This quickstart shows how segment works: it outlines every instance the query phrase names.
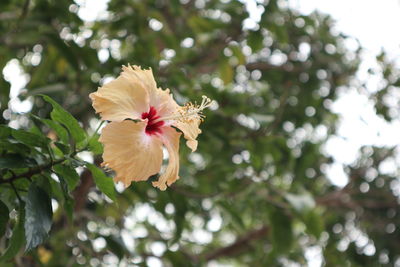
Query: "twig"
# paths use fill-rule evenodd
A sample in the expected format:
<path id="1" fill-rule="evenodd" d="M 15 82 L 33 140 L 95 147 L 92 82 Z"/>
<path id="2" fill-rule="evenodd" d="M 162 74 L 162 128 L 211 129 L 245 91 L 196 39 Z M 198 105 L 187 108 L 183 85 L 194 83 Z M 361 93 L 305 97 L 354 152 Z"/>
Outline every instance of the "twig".
<path id="1" fill-rule="evenodd" d="M 26 172 L 17 175 L 11 170 L 9 171 L 13 174 L 10 178 L 4 179 L 0 176 L 0 184 L 6 183 L 10 183 L 16 180 L 21 178 L 25 178 L 30 180 L 33 175 L 40 173 L 45 170 L 49 169 L 55 165 L 56 165 L 63 162 L 69 158 L 65 157 L 60 159 L 54 160 L 52 160 L 48 163 L 41 165 L 38 166 Z M 79 153 L 83 151 L 87 148 L 82 148 L 84 149 L 76 150 L 67 157 L 72 157 Z"/>
<path id="2" fill-rule="evenodd" d="M 17 21 L 14 27 L 11 27 L 7 33 L 2 37 L 0 41 L 3 42 L 5 42 L 7 37 L 8 36 L 13 33 L 19 32 L 18 31 L 20 26 L 23 21 L 26 17 L 28 13 L 30 2 L 30 0 L 26 0 L 23 5 L 21 15 L 19 16 Z"/>
<path id="3" fill-rule="evenodd" d="M 225 247 L 219 248 L 212 251 L 200 257 L 200 259 L 204 259 L 206 261 L 210 261 L 221 257 L 225 257 L 234 256 L 247 249 L 250 247 L 252 241 L 263 238 L 267 234 L 269 230 L 268 226 L 265 225 L 260 228 L 249 232 L 243 236 L 238 238 L 235 242 Z"/>
<path id="4" fill-rule="evenodd" d="M 11 180 L 10 184 L 13 189 L 15 193 L 17 198 L 18 198 L 19 202 L 22 203 L 22 200 L 19 194 L 12 181 Z"/>
<path id="5" fill-rule="evenodd" d="M 26 17 L 28 13 L 30 2 L 30 0 L 26 0 L 23 7 L 21 14 L 18 21 L 17 28 L 19 27 L 19 26 Z"/>
<path id="6" fill-rule="evenodd" d="M 66 160 L 66 158 L 62 158 L 54 161 L 52 161 L 46 164 L 40 165 L 39 166 L 28 171 L 17 175 L 16 176 L 14 172 L 13 174 L 10 178 L 4 179 L 0 179 L 0 184 L 7 183 L 11 183 L 16 180 L 21 178 L 25 178 L 29 179 L 34 175 L 40 173 L 44 170 L 51 168 L 51 167 L 60 163 L 61 163 Z"/>
<path id="7" fill-rule="evenodd" d="M 262 133 L 263 135 L 267 135 L 271 133 L 278 125 L 281 121 L 287 102 L 287 100 L 289 96 L 289 90 L 291 83 L 289 82 L 285 84 L 283 93 L 280 98 L 280 102 L 278 110 L 275 117 L 274 121 L 265 128 L 263 128 Z"/>

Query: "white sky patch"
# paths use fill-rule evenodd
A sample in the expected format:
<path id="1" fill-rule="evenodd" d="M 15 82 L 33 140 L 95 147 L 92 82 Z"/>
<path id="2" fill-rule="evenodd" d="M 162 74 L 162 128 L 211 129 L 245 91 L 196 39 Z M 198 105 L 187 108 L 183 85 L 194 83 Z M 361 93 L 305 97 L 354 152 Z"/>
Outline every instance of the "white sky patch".
<path id="1" fill-rule="evenodd" d="M 323 261 L 322 252 L 322 248 L 319 246 L 315 246 L 311 247 L 308 247 L 305 252 L 305 256 L 308 262 L 310 262 L 308 266 L 311 267 L 318 267 L 322 265 Z"/>
<path id="2" fill-rule="evenodd" d="M 327 177 L 332 183 L 333 184 L 339 187 L 343 187 L 347 184 L 349 180 L 348 176 L 345 172 L 342 164 L 337 162 L 336 162 L 328 166 L 327 167 L 325 174 L 326 172 Z"/>
<path id="3" fill-rule="evenodd" d="M 358 89 L 364 89 L 368 92 L 376 92 L 380 87 L 380 73 L 374 77 L 367 73 L 367 69 L 376 67 L 375 57 L 383 50 L 387 53 L 390 59 L 400 63 L 399 51 L 400 45 L 400 35 L 396 34 L 400 23 L 400 3 L 396 0 L 377 1 L 345 0 L 332 1 L 326 0 L 289 0 L 289 7 L 299 10 L 302 14 L 307 15 L 316 10 L 331 15 L 335 21 L 334 30 L 358 39 L 365 51 L 362 55 L 362 62 L 356 78 L 366 82 L 366 88 L 345 88 L 340 95 L 339 99 L 332 105 L 332 111 L 340 115 L 338 136 L 332 136 L 324 147 L 325 151 L 334 158 L 336 163 L 328 169 L 328 177 L 334 185 L 345 186 L 344 180 L 343 164 L 351 164 L 357 158 L 359 148 L 364 145 L 389 146 L 399 145 L 400 121 L 395 119 L 391 124 L 376 115 L 373 105 L 365 96 L 358 93 Z M 354 43 L 349 42 L 347 47 L 354 51 Z"/>
<path id="4" fill-rule="evenodd" d="M 240 2 L 244 3 L 246 7 L 246 9 L 249 14 L 249 18 L 245 19 L 243 22 L 243 28 L 246 29 L 257 30 L 259 27 L 258 23 L 260 22 L 261 18 L 261 16 L 265 10 L 265 8 L 261 5 L 256 4 L 259 2 L 263 2 L 264 1 L 248 0 L 240 0 Z"/>
<path id="5" fill-rule="evenodd" d="M 78 15 L 81 19 L 88 22 L 93 21 L 106 19 L 108 16 L 107 8 L 109 0 L 75 0 L 75 3 L 79 5 Z"/>
<path id="6" fill-rule="evenodd" d="M 400 35 L 398 34 L 398 27 L 400 24 L 400 5 L 398 0 L 373 1 L 357 0 L 338 0 L 334 1 L 328 0 L 289 0 L 290 6 L 298 10 L 302 13 L 307 15 L 316 10 L 331 15 L 336 21 L 336 28 L 340 31 L 351 36 L 358 38 L 363 46 L 375 53 L 380 52 L 382 48 L 389 52 L 393 52 L 395 57 L 400 55 L 397 52 L 400 47 Z"/>
<path id="7" fill-rule="evenodd" d="M 366 145 L 389 146 L 395 146 L 399 144 L 400 122 L 397 120 L 392 123 L 388 123 L 382 118 L 376 115 L 373 105 L 371 102 L 366 96 L 358 94 L 355 89 L 351 89 L 344 94 L 334 103 L 332 108 L 334 112 L 345 115 L 346 116 L 342 116 L 341 125 L 337 133 L 344 138 L 359 146 Z"/>
<path id="8" fill-rule="evenodd" d="M 11 83 L 10 93 L 10 97 L 9 106 L 13 112 L 24 113 L 30 111 L 32 107 L 32 103 L 31 99 L 29 99 L 22 101 L 18 98 L 18 96 L 29 81 L 29 75 L 25 74 L 22 69 L 17 59 L 11 59 L 6 65 L 3 70 L 4 79 Z"/>

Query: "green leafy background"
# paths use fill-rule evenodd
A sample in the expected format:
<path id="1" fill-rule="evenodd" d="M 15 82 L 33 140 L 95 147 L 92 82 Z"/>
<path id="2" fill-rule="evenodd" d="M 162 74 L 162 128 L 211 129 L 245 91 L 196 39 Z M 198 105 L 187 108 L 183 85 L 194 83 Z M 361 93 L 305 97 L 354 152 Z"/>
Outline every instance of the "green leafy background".
<path id="1" fill-rule="evenodd" d="M 0 81 L 0 240 L 0 266 L 119 266 L 217 266 L 307 266 L 307 254 L 317 250 L 324 266 L 393 266 L 400 256 L 398 170 L 390 173 L 382 172 L 381 164 L 395 159 L 396 147 L 361 147 L 356 162 L 344 167 L 350 182 L 344 187 L 335 187 L 327 177 L 326 169 L 334 161 L 322 149 L 328 138 L 337 134 L 338 117 L 330 107 L 339 94 L 355 84 L 362 88 L 354 74 L 359 70 L 362 47 L 349 51 L 345 45 L 348 37 L 332 30 L 333 22 L 329 16 L 317 13 L 304 16 L 276 0 L 259 3 L 264 9 L 258 25 L 251 29 L 242 26 L 249 15 L 242 2 L 209 0 L 167 1 L 109 0 L 105 16 L 93 21 L 85 21 L 78 15 L 84 2 L 61 0 L 1 0 L 0 5 Z M 136 183 L 125 190 L 112 182 L 112 173 L 100 169 L 102 148 L 95 130 L 100 123 L 87 96 L 104 83 L 118 76 L 122 66 L 128 63 L 152 68 L 158 85 L 170 89 L 179 103 L 200 100 L 203 94 L 215 100 L 201 126 L 198 149 L 194 154 L 181 143 L 180 155 L 181 167 L 179 180 L 164 192 L 152 187 L 151 181 Z M 366 93 L 379 116 L 390 122 L 400 104 L 386 101 L 400 85 L 399 72 L 383 53 L 376 58 L 377 67 L 369 73 L 380 73 L 382 87 L 374 93 Z M 4 72 L 11 63 L 20 67 L 26 84 L 16 97 L 33 105 L 29 112 L 21 113 L 13 108 L 16 99 L 10 99 L 11 81 Z"/>

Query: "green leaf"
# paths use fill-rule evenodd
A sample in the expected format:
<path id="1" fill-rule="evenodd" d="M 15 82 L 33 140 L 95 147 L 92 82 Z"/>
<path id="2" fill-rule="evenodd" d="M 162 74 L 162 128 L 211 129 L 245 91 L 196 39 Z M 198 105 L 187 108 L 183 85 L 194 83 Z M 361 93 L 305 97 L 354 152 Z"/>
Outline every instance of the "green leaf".
<path id="1" fill-rule="evenodd" d="M 41 176 L 45 177 L 48 181 L 48 182 L 50 185 L 50 191 L 51 197 L 57 199 L 55 200 L 59 201 L 64 198 L 63 194 L 62 189 L 60 186 L 60 180 L 57 181 L 53 179 L 50 175 L 46 174 Z M 40 186 L 40 187 L 44 188 L 41 186 Z M 29 186 L 28 187 L 29 189 Z"/>
<path id="2" fill-rule="evenodd" d="M 239 46 L 231 46 L 230 48 L 232 51 L 234 56 L 238 59 L 238 63 L 241 65 L 245 64 L 246 62 L 246 58 L 241 49 Z"/>
<path id="3" fill-rule="evenodd" d="M 6 138 L 10 136 L 9 135 L 11 134 L 11 131 L 12 129 L 6 126 L 0 125 L 0 139 Z"/>
<path id="4" fill-rule="evenodd" d="M 223 60 L 219 65 L 220 78 L 222 79 L 225 85 L 231 83 L 233 80 L 234 73 L 232 67 L 229 63 L 228 60 Z"/>
<path id="5" fill-rule="evenodd" d="M 67 144 L 68 144 L 68 133 L 66 129 L 63 126 L 56 122 L 48 119 L 41 118 L 37 116 L 33 115 L 31 115 L 34 119 L 38 120 L 49 127 L 54 130 L 62 143 Z"/>
<path id="6" fill-rule="evenodd" d="M 86 166 L 91 172 L 93 176 L 95 183 L 99 190 L 109 197 L 110 199 L 114 201 L 116 200 L 116 196 L 114 184 L 113 180 L 109 177 L 106 176 L 103 171 L 93 164 L 87 163 Z"/>
<path id="7" fill-rule="evenodd" d="M 306 231 L 312 235 L 313 235 L 318 239 L 324 230 L 324 224 L 323 217 L 317 209 L 315 209 L 308 211 L 303 217 L 303 222 L 305 223 L 306 227 Z"/>
<path id="8" fill-rule="evenodd" d="M 0 262 L 8 261 L 9 260 L 13 258 L 18 252 L 23 245 L 24 243 L 24 230 L 25 212 L 24 205 L 22 202 L 19 208 L 19 210 L 18 221 L 15 226 L 14 226 L 12 235 L 9 242 L 9 246 L 8 247 L 4 253 L 0 258 Z"/>
<path id="9" fill-rule="evenodd" d="M 68 112 L 59 105 L 59 104 L 49 97 L 45 95 L 42 95 L 45 101 L 49 103 L 53 106 L 53 110 L 51 113 L 51 118 L 55 121 L 65 126 L 68 130 L 72 137 L 76 143 L 80 143 L 86 139 L 86 135 L 85 132 L 80 126 L 77 120 Z"/>
<path id="10" fill-rule="evenodd" d="M 3 139 L 1 140 L 0 141 L 0 152 L 6 151 L 11 153 L 22 154 L 20 155 L 28 154 L 31 152 L 31 148 L 28 146 L 24 144 L 20 143 L 15 140 L 11 139 Z"/>
<path id="11" fill-rule="evenodd" d="M 124 242 L 123 241 L 120 237 L 112 236 L 103 236 L 107 243 L 107 248 L 108 248 L 121 260 L 124 256 L 125 255 L 129 255 L 129 252 L 125 246 Z"/>
<path id="12" fill-rule="evenodd" d="M 40 147 L 47 147 L 50 141 L 50 139 L 46 138 L 46 137 L 29 132 L 22 130 L 12 130 L 12 136 L 17 140 L 24 144 L 29 146 Z"/>
<path id="13" fill-rule="evenodd" d="M 185 216 L 188 211 L 188 205 L 183 196 L 181 195 L 174 194 L 174 192 L 169 191 L 168 194 L 175 208 L 174 219 L 174 220 L 176 227 L 174 237 L 170 243 L 174 243 L 180 240 L 182 234 L 185 227 L 186 219 L 185 221 Z"/>
<path id="14" fill-rule="evenodd" d="M 170 250 L 168 250 L 164 253 L 163 258 L 170 260 L 172 264 L 172 266 L 187 266 L 188 262 L 187 259 L 187 255 L 186 255 L 180 251 L 176 251 L 174 252 Z"/>
<path id="15" fill-rule="evenodd" d="M 4 234 L 6 230 L 6 228 L 9 218 L 9 210 L 6 204 L 0 200 L 0 215 L 1 213 L 0 220 L 0 236 L 1 238 Z"/>
<path id="16" fill-rule="evenodd" d="M 47 237 L 52 225 L 52 213 L 51 200 L 45 191 L 40 188 L 33 182 L 30 186 L 28 192 L 25 211 L 26 215 L 25 226 L 25 235 L 27 243 L 26 247 L 26 251 L 28 251 L 35 247 L 44 242 Z"/>
<path id="17" fill-rule="evenodd" d="M 57 83 L 53 84 L 47 85 L 37 88 L 30 89 L 28 93 L 25 96 L 25 97 L 30 96 L 41 94 L 52 94 L 56 93 L 61 92 L 68 89 L 67 88 L 66 85 L 62 83 Z"/>
<path id="18" fill-rule="evenodd" d="M 247 42 L 253 52 L 256 52 L 260 50 L 264 47 L 263 42 L 264 37 L 260 31 L 250 31 L 248 37 Z"/>
<path id="19" fill-rule="evenodd" d="M 64 154 L 62 155 L 66 155 L 69 154 L 70 150 L 70 147 L 62 143 L 58 142 L 54 142 L 54 145 Z"/>
<path id="20" fill-rule="evenodd" d="M 71 166 L 75 168 L 85 166 L 87 162 L 80 159 L 74 158 L 72 158 L 68 157 L 69 163 L 70 161 Z"/>
<path id="21" fill-rule="evenodd" d="M 102 144 L 98 141 L 99 137 L 99 135 L 97 135 L 95 136 L 89 140 L 88 146 L 91 152 L 92 152 L 96 155 L 99 155 L 103 153 L 103 148 Z"/>
<path id="22" fill-rule="evenodd" d="M 51 197 L 53 196 L 52 186 L 50 180 L 52 180 L 51 176 L 40 173 L 32 176 L 32 180 L 35 181 L 36 186 L 38 187 L 47 193 L 48 196 Z"/>
<path id="23" fill-rule="evenodd" d="M 59 52 L 68 62 L 76 71 L 80 71 L 78 57 L 73 51 L 71 48 L 71 44 L 67 43 L 66 41 L 62 39 L 56 34 L 50 33 L 52 34 L 47 34 L 46 36 L 53 45 L 57 48 Z"/>
<path id="24" fill-rule="evenodd" d="M 239 211 L 233 207 L 232 203 L 230 203 L 225 201 L 221 201 L 220 203 L 219 201 L 219 205 L 224 208 L 224 210 L 228 212 L 232 219 L 232 221 L 236 223 L 240 228 L 245 228 L 245 223 L 244 225 L 243 219 Z"/>
<path id="25" fill-rule="evenodd" d="M 270 211 L 269 216 L 271 224 L 271 239 L 274 251 L 275 251 L 281 254 L 290 251 L 293 240 L 293 235 L 291 222 L 291 218 L 287 215 L 281 210 L 274 208 Z"/>
<path id="26" fill-rule="evenodd" d="M 55 131 L 61 142 L 65 143 L 63 144 L 68 144 L 68 133 L 67 131 L 64 127 L 57 123 L 51 120 L 47 119 L 43 119 L 44 122 Z"/>
<path id="27" fill-rule="evenodd" d="M 80 178 L 78 174 L 75 169 L 68 165 L 62 164 L 58 164 L 53 167 L 54 172 L 60 177 L 58 178 L 62 177 L 64 179 L 68 186 L 68 189 L 70 192 L 74 190 L 78 184 L 80 179 Z"/>
<path id="28" fill-rule="evenodd" d="M 68 217 L 72 223 L 73 217 L 73 215 L 74 201 L 69 194 L 68 185 L 63 176 L 59 176 L 60 182 L 60 186 L 62 190 L 64 198 L 64 207 Z"/>
<path id="29" fill-rule="evenodd" d="M 36 162 L 32 159 L 24 157 L 18 154 L 6 154 L 1 156 L 0 161 L 0 168 L 5 168 L 9 169 L 18 168 L 24 168 L 36 166 Z"/>

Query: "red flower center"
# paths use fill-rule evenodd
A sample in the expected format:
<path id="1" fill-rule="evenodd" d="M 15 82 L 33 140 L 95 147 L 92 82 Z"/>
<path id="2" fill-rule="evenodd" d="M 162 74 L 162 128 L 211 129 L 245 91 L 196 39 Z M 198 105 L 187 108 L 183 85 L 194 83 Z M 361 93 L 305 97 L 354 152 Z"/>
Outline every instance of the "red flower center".
<path id="1" fill-rule="evenodd" d="M 157 112 L 155 108 L 152 106 L 151 106 L 148 112 L 143 112 L 141 116 L 143 120 L 144 119 L 148 119 L 148 122 L 145 131 L 148 135 L 151 135 L 159 133 L 161 134 L 162 133 L 162 129 L 160 128 L 164 125 L 164 121 L 155 121 L 161 117 L 159 116 L 157 116 Z"/>

